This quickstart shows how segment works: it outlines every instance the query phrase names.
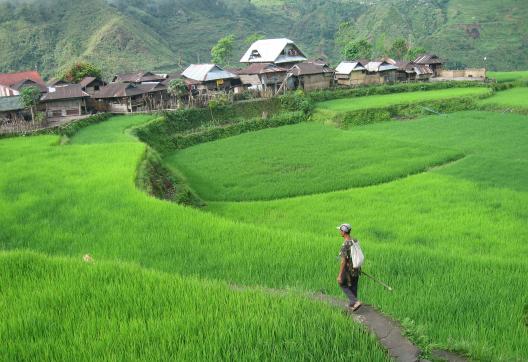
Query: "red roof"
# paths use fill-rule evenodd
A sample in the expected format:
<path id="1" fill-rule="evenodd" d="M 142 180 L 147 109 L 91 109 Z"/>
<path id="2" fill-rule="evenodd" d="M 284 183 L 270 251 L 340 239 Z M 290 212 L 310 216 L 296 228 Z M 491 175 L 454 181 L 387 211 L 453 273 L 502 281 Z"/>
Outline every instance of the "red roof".
<path id="1" fill-rule="evenodd" d="M 0 73 L 0 85 L 8 86 L 9 87 L 25 80 L 31 80 L 39 85 L 46 86 L 45 82 L 42 79 L 40 75 L 37 71 L 24 71 L 26 72 L 10 73 Z"/>

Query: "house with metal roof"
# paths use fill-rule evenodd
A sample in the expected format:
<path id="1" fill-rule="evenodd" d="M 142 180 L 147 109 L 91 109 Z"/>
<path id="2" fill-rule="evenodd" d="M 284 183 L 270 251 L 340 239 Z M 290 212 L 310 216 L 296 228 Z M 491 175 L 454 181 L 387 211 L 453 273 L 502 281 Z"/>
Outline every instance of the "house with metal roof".
<path id="1" fill-rule="evenodd" d="M 18 120 L 24 120 L 23 113 L 25 108 L 21 100 L 21 96 L 10 96 L 8 97 L 0 97 L 0 123 Z"/>
<path id="2" fill-rule="evenodd" d="M 413 61 L 414 64 L 425 65 L 429 66 L 429 67 L 433 72 L 433 76 L 435 77 L 440 76 L 443 66 L 444 61 L 434 54 L 423 54 L 419 56 Z"/>
<path id="3" fill-rule="evenodd" d="M 265 39 L 254 42 L 247 50 L 240 60 L 240 63 L 245 63 L 249 64 L 254 63 L 271 63 L 288 68 L 296 64 L 307 60 L 306 56 L 292 40 L 285 38 L 281 38 L 277 39 Z"/>
<path id="4" fill-rule="evenodd" d="M 335 73 L 335 80 L 338 85 L 344 85 L 349 86 L 363 84 L 367 71 L 365 67 L 366 61 L 364 65 L 361 61 L 342 61 L 337 67 Z"/>
<path id="5" fill-rule="evenodd" d="M 159 82 L 163 81 L 166 77 L 166 75 L 151 73 L 153 72 L 135 72 L 133 73 L 126 73 L 118 74 L 114 76 L 112 82 L 115 83 L 133 83 L 138 84 L 146 82 Z"/>
<path id="6" fill-rule="evenodd" d="M 101 88 L 91 96 L 96 101 L 92 104 L 96 110 L 101 111 L 115 113 L 124 113 L 156 110 L 165 108 L 166 104 L 169 100 L 167 93 L 167 87 L 159 82 L 152 82 L 143 84 L 127 83 L 111 83 Z"/>
<path id="7" fill-rule="evenodd" d="M 22 88 L 30 86 L 34 86 L 40 89 L 43 94 L 47 91 L 46 85 L 37 71 L 26 71 L 24 72 L 10 73 L 6 73 L 0 74 L 0 97 L 7 96 L 12 96 L 19 95 Z"/>
<path id="8" fill-rule="evenodd" d="M 298 88 L 307 91 L 330 88 L 333 85 L 335 70 L 330 67 L 325 62 L 319 61 L 305 61 L 294 65 L 289 69 L 288 74 L 293 82 L 293 88 Z"/>
<path id="9" fill-rule="evenodd" d="M 192 64 L 182 72 L 181 76 L 186 80 L 190 81 L 191 83 L 192 90 L 197 90 L 201 93 L 206 93 L 210 91 L 225 91 L 230 89 L 234 86 L 240 84 L 239 76 L 222 68 L 215 64 Z"/>
<path id="10" fill-rule="evenodd" d="M 87 113 L 87 106 L 86 101 L 90 96 L 89 94 L 83 91 L 81 85 L 77 84 L 67 84 L 54 87 L 49 87 L 48 92 L 43 95 L 40 100 L 44 108 L 45 106 L 45 111 L 48 118 L 73 117 L 77 117 Z"/>
<path id="11" fill-rule="evenodd" d="M 272 63 L 253 63 L 245 68 L 236 70 L 236 73 L 240 78 L 242 84 L 252 89 L 262 90 L 264 91 L 269 90 L 275 93 L 286 77 L 288 70 L 287 68 L 281 67 Z"/>
<path id="12" fill-rule="evenodd" d="M 79 84 L 81 86 L 82 90 L 91 95 L 95 93 L 97 91 L 102 87 L 107 85 L 107 83 L 99 78 L 87 76 L 80 81 Z"/>

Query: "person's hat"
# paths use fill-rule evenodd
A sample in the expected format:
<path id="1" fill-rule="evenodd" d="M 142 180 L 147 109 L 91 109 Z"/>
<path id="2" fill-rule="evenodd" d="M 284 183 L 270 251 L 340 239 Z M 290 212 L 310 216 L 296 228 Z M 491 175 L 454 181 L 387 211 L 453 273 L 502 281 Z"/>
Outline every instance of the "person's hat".
<path id="1" fill-rule="evenodd" d="M 351 229 L 352 229 L 350 224 L 341 224 L 340 226 L 336 227 L 336 229 L 342 231 L 346 233 L 350 233 Z"/>

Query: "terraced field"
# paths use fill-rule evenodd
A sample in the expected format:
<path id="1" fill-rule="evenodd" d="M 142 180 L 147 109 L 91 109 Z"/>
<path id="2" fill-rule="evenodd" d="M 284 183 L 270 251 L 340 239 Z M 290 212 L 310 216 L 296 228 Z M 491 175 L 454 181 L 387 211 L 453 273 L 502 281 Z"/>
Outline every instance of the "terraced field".
<path id="1" fill-rule="evenodd" d="M 494 95 L 493 96 L 479 101 L 480 104 L 493 104 L 501 106 L 508 106 L 517 107 L 528 108 L 528 87 L 516 87 L 511 89 L 499 92 Z"/>
<path id="2" fill-rule="evenodd" d="M 482 112 L 463 112 L 403 122 L 391 122 L 340 130 L 317 124 L 303 124 L 266 130 L 200 145 L 171 155 L 166 162 L 186 176 L 190 184 L 209 204 L 204 211 L 154 199 L 135 188 L 136 171 L 146 147 L 124 131 L 147 121 L 149 117 L 118 117 L 82 130 L 69 145 L 59 145 L 56 135 L 0 140 L 0 249 L 0 317 L 1 359 L 76 356 L 80 359 L 135 359 L 148 355 L 154 359 L 208 357 L 220 359 L 355 360 L 381 361 L 388 359 L 376 341 L 345 317 L 323 305 L 307 301 L 296 292 L 321 291 L 331 295 L 342 296 L 335 283 L 336 255 L 341 242 L 335 234 L 335 224 L 350 221 L 368 256 L 365 268 L 395 288 L 391 295 L 366 279 L 361 280 L 360 297 L 403 322 L 423 347 L 441 346 L 463 352 L 478 360 L 528 360 L 528 334 L 524 315 L 528 301 L 528 264 L 523 256 L 528 254 L 528 166 L 528 116 Z M 250 289 L 257 286 L 292 290 L 285 296 L 271 295 Z M 80 258 L 89 252 L 96 262 L 84 264 Z M 249 291 L 233 290 L 229 284 L 244 285 Z"/>

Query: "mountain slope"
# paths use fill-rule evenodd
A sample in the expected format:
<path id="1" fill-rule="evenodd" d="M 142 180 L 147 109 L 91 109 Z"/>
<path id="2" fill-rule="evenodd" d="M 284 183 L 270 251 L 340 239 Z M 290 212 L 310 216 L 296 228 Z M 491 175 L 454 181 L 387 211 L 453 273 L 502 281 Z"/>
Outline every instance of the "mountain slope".
<path id="1" fill-rule="evenodd" d="M 493 70 L 528 69 L 528 3 L 522 0 L 507 0 L 500 2 L 489 0 L 389 0 L 384 1 L 338 0 L 277 0 L 271 1 L 249 0 L 70 0 L 23 0 L 7 2 L 0 0 L 0 72 L 37 68 L 48 77 L 77 59 L 85 59 L 103 66 L 108 75 L 117 71 L 142 69 L 173 70 L 192 62 L 210 61 L 209 50 L 219 38 L 228 34 L 235 34 L 236 42 L 232 60 L 235 64 L 246 45 L 243 40 L 250 34 L 257 33 L 270 37 L 291 37 L 313 58 L 321 56 L 329 58 L 334 63 L 341 60 L 334 39 L 341 22 L 349 22 L 352 36 L 368 38 L 374 45 L 376 55 L 381 55 L 396 37 L 404 37 L 412 44 L 438 53 L 449 61 L 449 66 L 481 66 L 485 64 Z"/>

